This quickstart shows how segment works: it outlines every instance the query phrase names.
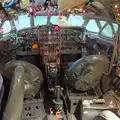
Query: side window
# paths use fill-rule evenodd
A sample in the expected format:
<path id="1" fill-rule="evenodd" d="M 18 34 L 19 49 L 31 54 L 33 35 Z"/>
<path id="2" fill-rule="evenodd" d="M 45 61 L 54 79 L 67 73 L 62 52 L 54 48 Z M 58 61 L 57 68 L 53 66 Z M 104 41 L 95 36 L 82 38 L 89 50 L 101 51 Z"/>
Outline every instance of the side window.
<path id="1" fill-rule="evenodd" d="M 28 28 L 31 27 L 30 22 L 30 17 L 27 15 L 22 15 L 18 17 L 18 20 L 14 21 L 15 25 L 18 31 L 19 30 L 24 28 Z"/>
<path id="2" fill-rule="evenodd" d="M 101 31 L 101 35 L 103 35 L 103 36 L 112 38 L 113 36 L 113 31 L 110 25 L 109 24 Z"/>
<path id="3" fill-rule="evenodd" d="M 99 31 L 99 29 L 96 22 L 94 21 L 96 20 L 91 19 L 88 23 L 86 27 L 86 28 L 88 31 L 98 33 Z"/>
<path id="4" fill-rule="evenodd" d="M 118 24 L 113 23 L 113 26 L 116 33 L 118 30 Z"/>
<path id="5" fill-rule="evenodd" d="M 2 30 L 3 33 L 1 34 L 5 34 L 10 32 L 11 30 L 11 26 L 9 21 L 5 21 L 5 22 L 2 27 L 3 32 Z"/>
<path id="6" fill-rule="evenodd" d="M 35 26 L 40 25 L 46 25 L 47 23 L 47 16 L 38 16 L 34 17 L 34 22 Z"/>
<path id="7" fill-rule="evenodd" d="M 53 24 L 58 25 L 59 23 L 59 16 L 51 16 L 50 22 Z"/>
<path id="8" fill-rule="evenodd" d="M 103 27 L 107 22 L 105 21 L 100 21 L 101 26 Z"/>

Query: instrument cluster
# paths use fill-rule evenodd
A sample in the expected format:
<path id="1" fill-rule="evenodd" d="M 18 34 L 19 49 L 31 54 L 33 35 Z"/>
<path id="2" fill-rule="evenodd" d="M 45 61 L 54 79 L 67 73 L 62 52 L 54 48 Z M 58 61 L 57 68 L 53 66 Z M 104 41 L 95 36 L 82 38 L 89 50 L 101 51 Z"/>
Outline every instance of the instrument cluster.
<path id="1" fill-rule="evenodd" d="M 75 42 L 80 40 L 81 36 L 83 36 L 84 32 L 84 28 L 76 27 L 60 27 L 56 25 L 51 25 L 51 24 L 49 25 L 41 26 L 30 28 L 20 30 L 17 34 L 17 38 L 16 42 L 21 45 L 17 50 L 17 55 L 33 55 L 40 54 L 45 55 L 53 53 L 56 54 L 56 51 L 58 54 L 58 52 L 62 54 L 71 54 L 81 53 L 81 47 Z M 38 47 L 33 47 L 36 46 Z"/>
<path id="2" fill-rule="evenodd" d="M 58 50 L 59 49 L 62 55 L 63 54 L 69 54 L 79 52 L 79 53 L 81 52 L 80 47 L 77 46 L 76 41 L 77 41 L 81 40 L 79 38 L 83 35 L 83 31 L 81 30 L 84 30 L 80 28 L 64 27 L 65 28 L 57 26 L 53 25 L 55 26 L 48 26 L 40 27 L 39 30 L 39 38 L 40 48 L 42 51 L 46 51 L 48 49 L 44 49 L 46 48 L 45 46 L 49 47 L 50 43 L 51 44 L 54 46 L 55 50 Z M 49 52 L 49 49 L 48 50 Z"/>
<path id="3" fill-rule="evenodd" d="M 30 41 L 35 42 L 37 41 L 37 32 L 36 28 L 31 28 L 29 29 L 24 29 L 19 31 L 18 34 L 18 39 L 21 40 L 26 40 L 27 41 L 28 39 L 28 42 L 32 42 Z"/>
<path id="4" fill-rule="evenodd" d="M 44 38 L 48 38 L 45 40 L 57 41 L 61 41 L 59 40 L 64 41 L 69 41 L 67 40 L 71 41 L 72 39 L 72 41 L 77 38 L 78 39 L 82 32 L 81 29 L 83 28 L 78 27 L 80 28 L 68 27 L 63 27 L 65 28 L 61 27 L 60 27 L 56 25 L 52 26 L 43 26 L 39 27 L 39 37 L 40 41 L 44 41 Z"/>
<path id="5" fill-rule="evenodd" d="M 17 55 L 34 55 L 39 54 L 39 52 L 38 45 L 36 46 L 38 47 L 33 47 L 37 45 L 35 44 L 38 44 L 38 41 L 37 31 L 36 28 L 32 28 L 28 29 L 24 29 L 18 32 L 18 43 L 22 45 L 17 49 Z"/>

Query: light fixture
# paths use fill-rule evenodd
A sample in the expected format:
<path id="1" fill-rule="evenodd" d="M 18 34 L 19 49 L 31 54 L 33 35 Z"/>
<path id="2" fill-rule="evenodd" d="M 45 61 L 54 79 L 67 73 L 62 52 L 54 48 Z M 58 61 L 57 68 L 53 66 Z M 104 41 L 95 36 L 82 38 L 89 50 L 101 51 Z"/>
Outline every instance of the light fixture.
<path id="1" fill-rule="evenodd" d="M 58 31 L 59 29 L 60 31 L 60 27 L 58 26 L 54 26 L 54 30 Z"/>
<path id="2" fill-rule="evenodd" d="M 71 12 L 71 8 L 70 10 L 69 8 L 67 12 Z"/>
<path id="3" fill-rule="evenodd" d="M 86 10 L 84 10 L 81 12 L 86 13 Z"/>
<path id="4" fill-rule="evenodd" d="M 80 9 L 79 8 L 79 12 L 82 12 L 84 10 Z"/>
<path id="5" fill-rule="evenodd" d="M 118 8 L 118 5 L 116 5 L 113 7 Z"/>
<path id="6" fill-rule="evenodd" d="M 120 16 L 120 13 L 118 13 L 117 16 Z"/>

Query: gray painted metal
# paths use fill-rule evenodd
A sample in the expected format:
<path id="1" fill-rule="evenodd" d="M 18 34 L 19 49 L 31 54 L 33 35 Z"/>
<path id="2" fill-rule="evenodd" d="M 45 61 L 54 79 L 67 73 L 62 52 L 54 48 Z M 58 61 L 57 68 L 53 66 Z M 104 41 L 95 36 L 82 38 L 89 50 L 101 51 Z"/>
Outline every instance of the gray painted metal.
<path id="1" fill-rule="evenodd" d="M 3 120 L 20 120 L 22 111 L 23 104 L 24 94 L 24 77 L 23 79 L 24 73 L 24 67 L 20 66 L 19 66 L 15 69 L 11 84 L 9 95 L 8 99 L 4 113 L 3 118 Z"/>

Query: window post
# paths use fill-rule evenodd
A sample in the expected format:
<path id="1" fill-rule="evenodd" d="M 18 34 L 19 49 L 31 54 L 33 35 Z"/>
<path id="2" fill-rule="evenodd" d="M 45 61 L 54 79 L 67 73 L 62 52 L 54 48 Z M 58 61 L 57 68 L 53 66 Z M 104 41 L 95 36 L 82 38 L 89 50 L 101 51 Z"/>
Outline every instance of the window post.
<path id="1" fill-rule="evenodd" d="M 30 15 L 30 21 L 31 27 L 34 27 L 34 16 L 32 15 Z"/>

